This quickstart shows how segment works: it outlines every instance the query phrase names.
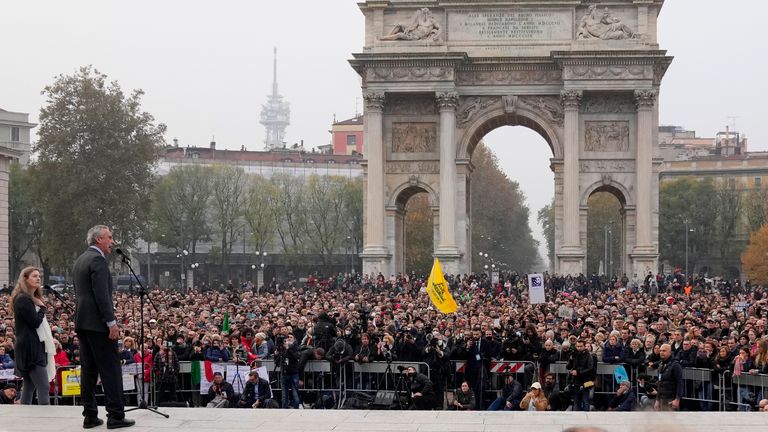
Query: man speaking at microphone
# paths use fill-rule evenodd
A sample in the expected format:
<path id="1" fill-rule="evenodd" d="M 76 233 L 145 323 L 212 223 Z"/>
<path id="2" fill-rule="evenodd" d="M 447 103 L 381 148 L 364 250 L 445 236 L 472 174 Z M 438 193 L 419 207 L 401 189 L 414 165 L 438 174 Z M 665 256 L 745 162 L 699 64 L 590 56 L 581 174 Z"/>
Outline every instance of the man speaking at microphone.
<path id="1" fill-rule="evenodd" d="M 98 418 L 98 409 L 95 393 L 97 379 L 100 375 L 105 396 L 107 416 L 107 428 L 111 429 L 134 426 L 135 422 L 125 418 L 123 398 L 122 372 L 118 356 L 117 340 L 119 336 L 119 329 L 114 312 L 112 295 L 113 287 L 112 280 L 108 266 L 107 257 L 115 246 L 110 228 L 103 225 L 96 225 L 87 232 L 88 249 L 79 256 L 74 265 L 73 272 L 76 300 L 75 326 L 80 342 L 81 370 L 81 393 L 83 405 L 84 428 L 89 429 L 103 424 L 103 420 Z"/>

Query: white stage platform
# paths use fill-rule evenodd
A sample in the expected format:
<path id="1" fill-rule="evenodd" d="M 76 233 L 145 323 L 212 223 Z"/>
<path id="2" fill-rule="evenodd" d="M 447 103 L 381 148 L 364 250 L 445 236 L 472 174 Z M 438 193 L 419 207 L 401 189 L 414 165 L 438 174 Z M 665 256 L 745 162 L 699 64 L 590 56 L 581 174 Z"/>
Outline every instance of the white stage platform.
<path id="1" fill-rule="evenodd" d="M 768 430 L 768 413 L 598 413 L 456 412 L 309 410 L 263 410 L 184 408 L 169 408 L 161 410 L 171 416 L 167 419 L 146 411 L 130 412 L 128 417 L 136 420 L 137 425 L 126 430 L 132 432 L 169 432 L 173 430 L 194 432 L 251 431 L 275 432 L 356 431 L 364 432 L 393 431 L 422 431 L 439 432 L 490 431 L 560 432 L 570 426 L 599 426 L 610 432 L 737 432 Z M 51 406 L 47 407 L 1 405 L 0 410 L 0 432 L 40 431 L 65 432 L 83 431 L 80 407 Z M 100 416 L 105 419 L 104 408 L 100 407 Z M 107 430 L 105 425 L 91 430 Z"/>

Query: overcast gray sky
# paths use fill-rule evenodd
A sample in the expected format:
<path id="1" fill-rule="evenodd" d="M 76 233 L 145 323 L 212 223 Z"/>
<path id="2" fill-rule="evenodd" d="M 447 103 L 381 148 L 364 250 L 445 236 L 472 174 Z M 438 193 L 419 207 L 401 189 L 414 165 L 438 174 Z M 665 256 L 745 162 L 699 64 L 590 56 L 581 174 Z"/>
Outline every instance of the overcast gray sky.
<path id="1" fill-rule="evenodd" d="M 214 135 L 219 148 L 236 149 L 243 145 L 252 150 L 263 147 L 264 129 L 258 122 L 260 108 L 272 86 L 272 47 L 279 47 L 279 90 L 291 104 L 291 124 L 286 132 L 289 144 L 304 139 L 308 147 L 329 143 L 329 127 L 335 113 L 339 119 L 350 117 L 360 108 L 360 80 L 347 63 L 352 53 L 362 51 L 364 23 L 355 0 L 314 1 L 310 0 L 228 1 L 134 0 L 130 2 L 84 0 L 52 1 L 25 0 L 4 3 L 0 39 L 5 41 L 0 71 L 0 108 L 30 113 L 34 122 L 44 101 L 39 91 L 59 74 L 70 74 L 80 66 L 90 64 L 120 83 L 124 90 L 139 88 L 145 90 L 143 108 L 168 126 L 167 142 L 177 137 L 182 145 L 206 145 Z M 768 150 L 768 114 L 764 73 L 767 36 L 765 32 L 766 2 L 751 0 L 667 0 L 659 21 L 660 46 L 676 58 L 663 83 L 660 104 L 661 124 L 678 124 L 709 138 L 733 120 L 738 130 L 750 137 L 750 150 Z M 542 138 L 522 128 L 501 128 L 485 137 L 512 179 L 520 182 L 529 200 L 532 216 L 552 198 L 553 182 L 548 160 L 552 156 Z"/>

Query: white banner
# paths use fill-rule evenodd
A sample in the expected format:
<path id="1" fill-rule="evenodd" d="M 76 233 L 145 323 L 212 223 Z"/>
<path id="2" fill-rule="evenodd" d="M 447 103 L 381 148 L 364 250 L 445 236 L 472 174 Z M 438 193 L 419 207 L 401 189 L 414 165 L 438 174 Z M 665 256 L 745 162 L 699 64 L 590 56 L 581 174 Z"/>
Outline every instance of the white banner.
<path id="1" fill-rule="evenodd" d="M 544 282 L 543 274 L 529 274 L 528 277 L 529 292 L 529 296 L 530 304 L 537 304 L 546 303 L 545 295 Z"/>
<path id="2" fill-rule="evenodd" d="M 225 376 L 227 381 L 232 385 L 236 393 L 242 393 L 250 371 L 250 367 L 243 365 L 228 364 L 226 368 L 226 372 Z"/>
<path id="3" fill-rule="evenodd" d="M 11 381 L 15 379 L 14 372 L 14 368 L 9 368 L 11 369 L 0 369 L 0 380 L 6 380 Z"/>

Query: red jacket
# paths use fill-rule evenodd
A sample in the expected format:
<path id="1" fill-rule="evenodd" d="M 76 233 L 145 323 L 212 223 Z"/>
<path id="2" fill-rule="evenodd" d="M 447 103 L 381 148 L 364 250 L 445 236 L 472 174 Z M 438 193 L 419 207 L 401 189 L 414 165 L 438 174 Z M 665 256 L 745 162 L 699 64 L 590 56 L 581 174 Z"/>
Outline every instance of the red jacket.
<path id="1" fill-rule="evenodd" d="M 57 349 L 57 351 L 55 355 L 54 356 L 55 365 L 58 367 L 63 366 L 68 366 L 70 363 L 69 359 L 65 350 Z"/>
<path id="2" fill-rule="evenodd" d="M 153 365 L 153 356 L 150 350 L 144 358 L 144 382 L 150 382 L 150 376 Z M 134 361 L 139 364 L 143 359 L 138 351 L 134 356 Z"/>

